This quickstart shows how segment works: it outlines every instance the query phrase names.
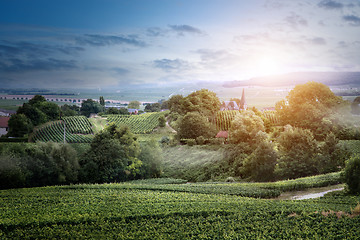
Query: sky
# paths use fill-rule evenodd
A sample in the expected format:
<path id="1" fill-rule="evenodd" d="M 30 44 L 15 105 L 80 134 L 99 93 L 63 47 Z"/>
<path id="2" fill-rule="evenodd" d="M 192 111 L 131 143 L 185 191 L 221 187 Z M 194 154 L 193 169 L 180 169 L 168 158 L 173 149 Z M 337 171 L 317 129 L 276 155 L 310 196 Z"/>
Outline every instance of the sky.
<path id="1" fill-rule="evenodd" d="M 256 77 L 302 71 L 318 72 L 327 71 L 360 71 L 360 0 L 153 0 L 0 0 L 0 88 L 74 88 L 115 89 L 127 86 L 166 86 L 200 82 L 246 80 Z"/>

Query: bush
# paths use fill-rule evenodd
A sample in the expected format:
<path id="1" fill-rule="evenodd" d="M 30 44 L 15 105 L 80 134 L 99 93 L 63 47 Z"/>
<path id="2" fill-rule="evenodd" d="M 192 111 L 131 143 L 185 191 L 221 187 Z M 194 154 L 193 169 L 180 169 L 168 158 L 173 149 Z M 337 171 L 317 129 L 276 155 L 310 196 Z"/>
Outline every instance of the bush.
<path id="1" fill-rule="evenodd" d="M 205 138 L 202 136 L 200 136 L 196 138 L 196 143 L 199 145 L 204 145 L 205 141 Z"/>
<path id="2" fill-rule="evenodd" d="M 192 146 L 196 145 L 196 143 L 195 139 L 187 139 L 186 143 L 187 143 L 188 146 Z"/>
<path id="3" fill-rule="evenodd" d="M 351 157 L 346 164 L 346 166 L 344 172 L 344 181 L 347 185 L 349 192 L 355 194 L 359 194 L 360 192 L 360 155 L 356 154 Z"/>

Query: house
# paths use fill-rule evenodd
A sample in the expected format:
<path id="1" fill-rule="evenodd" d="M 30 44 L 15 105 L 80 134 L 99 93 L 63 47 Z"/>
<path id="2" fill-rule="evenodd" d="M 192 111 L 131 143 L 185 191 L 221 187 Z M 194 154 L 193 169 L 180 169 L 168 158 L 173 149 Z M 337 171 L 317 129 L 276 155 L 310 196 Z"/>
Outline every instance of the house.
<path id="1" fill-rule="evenodd" d="M 7 134 L 8 130 L 8 122 L 10 118 L 11 117 L 0 117 L 0 136 Z"/>
<path id="2" fill-rule="evenodd" d="M 10 110 L 0 109 L 0 117 L 3 116 L 10 116 L 17 113 L 15 112 L 17 111 L 11 110 Z"/>
<path id="3" fill-rule="evenodd" d="M 236 102 L 234 101 L 224 101 L 220 107 L 220 111 L 229 110 L 238 110 L 240 109 Z"/>
<path id="4" fill-rule="evenodd" d="M 132 114 L 137 115 L 138 113 L 138 109 L 128 109 L 129 114 L 132 115 Z"/>

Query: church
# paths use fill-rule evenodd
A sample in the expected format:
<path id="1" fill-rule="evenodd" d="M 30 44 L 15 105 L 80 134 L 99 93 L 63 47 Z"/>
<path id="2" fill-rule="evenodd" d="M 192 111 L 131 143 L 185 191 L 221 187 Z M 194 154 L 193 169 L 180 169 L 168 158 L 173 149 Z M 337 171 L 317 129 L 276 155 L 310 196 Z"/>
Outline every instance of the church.
<path id="1" fill-rule="evenodd" d="M 247 105 L 246 102 L 244 89 L 243 88 L 242 95 L 240 101 L 241 102 L 231 101 L 225 101 L 221 104 L 220 109 L 220 111 L 229 110 L 245 110 L 247 109 Z"/>

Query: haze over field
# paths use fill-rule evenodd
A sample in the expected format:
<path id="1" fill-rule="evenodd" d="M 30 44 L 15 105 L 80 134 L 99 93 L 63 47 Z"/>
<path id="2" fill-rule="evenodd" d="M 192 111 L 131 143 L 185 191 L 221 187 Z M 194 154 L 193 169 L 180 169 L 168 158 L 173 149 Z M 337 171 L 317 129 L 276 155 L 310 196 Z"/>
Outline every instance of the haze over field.
<path id="1" fill-rule="evenodd" d="M 331 0 L 303 1 L 267 0 L 245 1 L 229 0 L 225 1 L 217 0 L 170 1 L 166 0 L 146 1 L 139 0 L 103 1 L 92 0 L 80 1 L 37 1 L 15 0 L 0 2 L 0 75 L 1 87 L 16 88 L 42 87 L 51 88 L 85 88 L 118 89 L 133 85 L 150 86 L 167 86 L 198 82 L 246 80 L 257 77 L 301 71 L 306 72 L 353 72 L 360 71 L 360 42 L 358 37 L 360 32 L 360 1 L 348 0 L 341 1 Z"/>

